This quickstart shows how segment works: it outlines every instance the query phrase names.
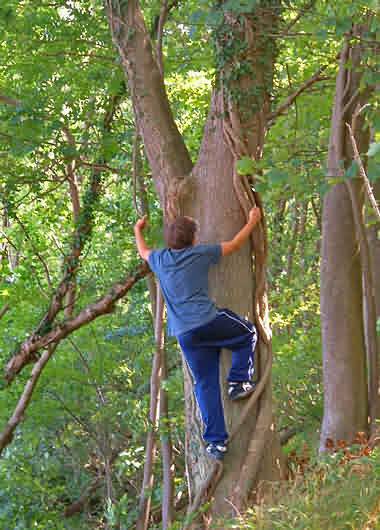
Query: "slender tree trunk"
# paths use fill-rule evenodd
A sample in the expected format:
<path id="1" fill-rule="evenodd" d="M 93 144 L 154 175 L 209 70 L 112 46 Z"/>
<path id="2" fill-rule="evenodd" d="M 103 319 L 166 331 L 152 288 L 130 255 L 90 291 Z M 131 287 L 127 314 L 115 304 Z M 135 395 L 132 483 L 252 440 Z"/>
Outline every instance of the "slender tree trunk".
<path id="1" fill-rule="evenodd" d="M 371 224 L 367 231 L 367 235 L 368 239 L 371 258 L 373 278 L 373 285 L 376 309 L 376 313 L 377 319 L 380 319 L 380 240 L 379 236 L 380 228 L 380 222 L 376 221 L 375 224 Z M 380 182 L 378 179 L 373 187 L 373 191 L 378 204 L 380 201 Z M 378 336 L 378 352 L 380 352 L 380 336 Z M 371 219 L 372 223 L 373 219 Z"/>
<path id="2" fill-rule="evenodd" d="M 362 274 L 359 245 L 355 227 L 352 206 L 347 186 L 343 182 L 332 187 L 325 197 L 324 202 L 322 224 L 321 300 L 324 394 L 324 413 L 322 425 L 320 450 L 324 451 L 327 438 L 352 441 L 358 431 L 368 431 L 368 401 L 366 371 L 366 354 L 363 323 L 363 307 Z M 340 64 L 337 79 L 328 157 L 328 177 L 342 176 L 345 168 L 349 167 L 352 161 L 352 152 L 345 122 L 351 122 L 354 109 L 359 98 L 362 104 L 369 93 L 363 92 L 359 95 L 358 89 L 362 75 L 359 67 L 362 57 L 362 50 L 359 44 L 351 46 L 347 39 L 341 53 Z M 365 152 L 368 145 L 368 137 L 359 124 L 358 129 L 358 140 L 360 151 Z M 360 181 L 356 179 L 351 183 L 360 209 L 362 206 L 362 193 Z M 361 27 L 355 27 L 353 31 L 357 33 L 361 31 Z M 347 62 L 351 62 L 351 69 L 346 68 Z"/>
<path id="3" fill-rule="evenodd" d="M 300 244 L 300 263 L 302 271 L 304 272 L 306 271 L 305 254 L 306 247 L 305 246 L 305 241 L 308 219 L 309 204 L 306 199 L 301 206 L 302 210 L 301 211 L 299 227 L 298 236 Z"/>

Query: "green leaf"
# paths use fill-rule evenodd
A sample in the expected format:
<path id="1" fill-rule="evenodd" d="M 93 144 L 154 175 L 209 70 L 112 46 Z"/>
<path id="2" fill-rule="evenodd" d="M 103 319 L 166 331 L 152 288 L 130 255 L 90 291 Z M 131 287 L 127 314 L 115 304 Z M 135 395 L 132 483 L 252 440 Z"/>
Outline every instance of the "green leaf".
<path id="1" fill-rule="evenodd" d="M 358 165 L 356 161 L 352 161 L 352 162 L 348 169 L 347 169 L 345 173 L 345 177 L 348 179 L 354 178 L 357 176 L 358 170 Z"/>
<path id="2" fill-rule="evenodd" d="M 254 161 L 249 157 L 243 157 L 237 161 L 236 167 L 238 174 L 244 176 L 250 175 L 255 172 L 254 171 L 255 166 L 254 165 Z"/>
<path id="3" fill-rule="evenodd" d="M 378 162 L 373 158 L 369 160 L 367 171 L 367 175 L 370 181 L 373 182 L 377 181 L 380 177 L 380 163 L 376 163 Z"/>
<path id="4" fill-rule="evenodd" d="M 367 156 L 372 157 L 376 156 L 380 151 L 380 143 L 371 143 L 369 149 L 367 153 Z"/>
<path id="5" fill-rule="evenodd" d="M 77 155 L 78 157 L 78 152 L 75 147 L 74 147 L 70 145 L 64 145 L 61 150 L 64 157 L 71 158 L 75 158 Z"/>
<path id="6" fill-rule="evenodd" d="M 289 174 L 285 171 L 280 169 L 274 168 L 267 173 L 267 176 L 272 185 L 278 185 L 286 183 L 289 179 Z"/>

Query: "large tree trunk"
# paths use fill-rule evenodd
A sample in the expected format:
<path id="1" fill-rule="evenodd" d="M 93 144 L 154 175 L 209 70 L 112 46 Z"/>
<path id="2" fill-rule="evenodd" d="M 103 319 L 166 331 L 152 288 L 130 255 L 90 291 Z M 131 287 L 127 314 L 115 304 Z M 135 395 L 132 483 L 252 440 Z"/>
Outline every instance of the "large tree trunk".
<path id="1" fill-rule="evenodd" d="M 233 177 L 235 160 L 224 139 L 222 113 L 222 98 L 220 93 L 215 93 L 200 155 L 193 172 L 195 183 L 194 192 L 185 212 L 199 219 L 201 242 L 209 242 L 227 240 L 235 235 L 244 222 L 245 218 L 233 185 Z M 261 480 L 277 480 L 280 475 L 280 448 L 275 432 L 268 430 L 260 433 L 255 430 L 257 413 L 255 409 L 239 430 L 229 446 L 229 451 L 224 463 L 223 475 L 213 495 L 214 499 L 212 510 L 216 514 L 235 514 L 234 508 L 229 501 L 236 498 L 236 490 L 248 452 L 252 450 L 258 438 L 265 439 L 265 455 L 260 455 L 261 461 L 257 474 L 249 480 L 249 491 L 239 491 L 238 502 L 245 502 L 251 492 Z M 216 301 L 219 307 L 228 307 L 254 321 L 255 317 L 253 313 L 254 301 L 251 248 L 247 243 L 239 252 L 228 257 L 211 274 L 211 295 Z M 186 400 L 187 409 L 188 441 L 187 466 L 189 476 L 191 499 L 196 495 L 212 467 L 209 459 L 205 456 L 201 440 L 201 421 L 194 422 L 193 418 L 197 414 L 195 400 Z M 231 365 L 231 353 L 226 351 L 222 354 L 221 369 L 221 378 L 225 415 L 228 431 L 232 432 L 238 423 L 242 406 L 239 402 L 231 403 L 226 396 L 226 377 Z M 271 394 L 270 390 L 260 404 L 261 407 L 267 406 L 271 407 Z M 191 382 L 187 373 L 186 387 L 190 392 Z M 273 423 L 269 416 L 268 427 Z"/>
<path id="2" fill-rule="evenodd" d="M 321 451 L 325 449 L 327 439 L 352 441 L 358 431 L 368 431 L 368 404 L 365 343 L 363 321 L 362 269 L 360 259 L 360 250 L 354 222 L 352 204 L 346 183 L 341 183 L 332 187 L 324 198 L 322 238 L 321 287 L 321 309 L 324 391 L 324 413 L 321 435 Z M 342 176 L 345 169 L 349 167 L 352 161 L 352 152 L 345 122 L 351 123 L 353 112 L 359 100 L 362 105 L 368 96 L 368 92 L 361 92 L 358 98 L 361 74 L 358 68 L 362 58 L 362 51 L 359 44 L 351 46 L 347 40 L 342 50 L 337 80 L 328 158 L 328 177 Z M 359 150 L 365 152 L 368 146 L 368 134 L 363 131 L 361 123 L 357 126 Z M 363 200 L 361 183 L 357 178 L 353 184 L 358 202 L 361 206 Z M 347 62 L 351 62 L 351 69 L 347 68 Z M 354 32 L 359 32 L 361 28 L 355 27 Z"/>
<path id="3" fill-rule="evenodd" d="M 321 280 L 321 310 L 323 361 L 324 399 L 324 412 L 321 436 L 321 451 L 325 448 L 326 438 L 352 441 L 357 431 L 367 431 L 367 418 L 368 414 L 364 335 L 363 326 L 362 282 L 359 251 L 352 211 L 351 201 L 346 186 L 340 183 L 330 191 L 325 198 L 323 212 Z"/>
<path id="4" fill-rule="evenodd" d="M 119 50 L 127 74 L 139 127 L 166 218 L 170 217 L 176 209 L 199 219 L 201 241 L 218 241 L 230 239 L 243 225 L 246 211 L 236 190 L 237 183 L 236 160 L 244 155 L 256 159 L 261 156 L 270 108 L 270 96 L 275 48 L 273 39 L 264 37 L 265 29 L 274 25 L 279 10 L 269 8 L 256 10 L 255 17 L 249 15 L 237 17 L 226 12 L 218 43 L 219 52 L 223 54 L 223 47 L 233 44 L 227 39 L 244 39 L 248 46 L 243 50 L 244 57 L 239 56 L 242 47 L 237 46 L 236 55 L 223 69 L 222 89 L 214 92 L 199 159 L 189 178 L 191 163 L 182 139 L 175 126 L 167 101 L 162 78 L 152 52 L 152 48 L 137 1 L 130 0 L 127 4 L 108 1 L 108 12 L 113 38 Z M 270 379 L 261 397 L 258 408 L 250 413 L 231 443 L 224 465 L 223 474 L 214 493 L 213 512 L 220 514 L 235 514 L 233 505 L 242 508 L 260 480 L 279 478 L 281 457 L 280 445 L 273 426 L 270 383 Z M 240 252 L 227 258 L 216 270 L 212 278 L 212 295 L 220 307 L 226 306 L 254 320 L 254 282 L 251 247 L 247 244 Z M 191 379 L 185 375 L 185 401 L 187 405 L 187 467 L 191 501 L 198 494 L 210 470 L 210 461 L 205 455 L 201 440 L 201 424 L 192 391 Z M 259 282 L 261 319 L 267 324 L 264 255 L 256 264 L 256 283 Z M 233 87 L 226 84 L 226 74 L 235 59 L 249 63 L 250 75 L 240 73 Z M 243 405 L 224 400 L 226 421 L 230 432 L 235 428 Z M 263 370 L 269 354 L 270 340 L 263 336 L 260 346 L 260 361 L 257 368 Z M 230 363 L 230 353 L 224 353 L 222 361 L 222 386 Z M 244 94 L 244 105 L 238 104 L 231 98 L 232 88 Z M 263 252 L 263 231 L 261 227 L 256 240 L 256 253 Z M 260 418 L 260 428 L 256 428 L 256 417 Z M 228 127 L 228 144 L 225 138 Z"/>
<path id="5" fill-rule="evenodd" d="M 224 23 L 217 30 L 217 48 L 219 56 L 224 59 L 224 69 L 219 73 L 221 90 L 215 91 L 198 161 L 193 171 L 194 181 L 194 191 L 185 211 L 200 220 L 202 241 L 207 242 L 229 239 L 238 231 L 245 220 L 241 194 L 236 188 L 236 180 L 240 178 L 236 173 L 236 160 L 244 156 L 256 159 L 261 158 L 270 107 L 269 102 L 275 53 L 274 43 L 263 36 L 268 26 L 273 27 L 277 21 L 275 12 L 270 9 L 256 9 L 255 16 L 236 17 L 231 13 L 225 13 Z M 230 352 L 224 352 L 221 363 L 221 383 L 223 388 L 225 415 L 229 433 L 239 429 L 239 434 L 232 439 L 224 466 L 223 475 L 214 492 L 212 510 L 214 514 L 236 515 L 235 509 L 244 507 L 249 497 L 261 480 L 274 480 L 279 478 L 281 473 L 281 453 L 279 443 L 273 427 L 270 381 L 260 401 L 259 409 L 254 409 L 244 423 L 239 427 L 242 405 L 230 402 L 225 395 L 225 379 L 231 364 Z M 220 308 L 226 306 L 255 321 L 251 250 L 247 244 L 240 252 L 229 257 L 215 271 L 211 280 L 212 294 Z M 193 401 L 187 401 L 188 444 L 187 465 L 191 497 L 195 496 L 210 471 L 210 463 L 204 453 L 201 442 L 200 422 L 191 421 L 196 413 Z M 246 47 L 243 53 L 240 48 L 227 62 L 225 58 L 231 51 L 231 34 L 239 42 L 245 42 Z M 267 359 L 264 337 L 260 344 L 260 357 L 257 363 L 259 378 Z M 250 66 L 254 70 L 248 75 L 233 71 L 236 63 Z M 265 270 L 256 259 L 256 272 L 265 275 Z M 265 420 L 260 428 L 257 423 L 259 411 Z M 262 315 L 265 321 L 267 317 L 265 308 Z M 237 100 L 234 96 L 238 92 L 241 97 Z M 263 292 L 264 304 L 267 292 Z M 228 82 L 229 77 L 235 81 Z"/>

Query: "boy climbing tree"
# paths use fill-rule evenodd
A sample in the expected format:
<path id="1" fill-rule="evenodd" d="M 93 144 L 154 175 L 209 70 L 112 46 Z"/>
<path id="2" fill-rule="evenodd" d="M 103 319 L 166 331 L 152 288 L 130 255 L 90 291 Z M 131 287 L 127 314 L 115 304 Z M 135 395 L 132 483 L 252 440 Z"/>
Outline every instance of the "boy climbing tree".
<path id="1" fill-rule="evenodd" d="M 254 353 L 257 340 L 257 333 L 254 325 L 228 309 L 218 309 L 208 295 L 208 274 L 210 266 L 217 264 L 222 256 L 226 256 L 239 250 L 246 241 L 261 218 L 260 209 L 256 207 L 251 209 L 248 222 L 236 235 L 232 240 L 218 244 L 196 244 L 197 230 L 197 222 L 189 217 L 179 217 L 166 228 L 165 236 L 167 248 L 156 250 L 150 249 L 145 242 L 143 231 L 146 226 L 146 217 L 138 220 L 134 228 L 137 246 L 140 256 L 147 261 L 158 279 L 167 306 L 169 334 L 176 337 L 181 347 L 194 380 L 194 389 L 204 426 L 203 438 L 206 444 L 206 451 L 209 456 L 218 460 L 222 460 L 227 450 L 228 435 L 225 423 L 219 379 L 219 360 L 222 347 L 232 350 L 232 363 L 228 378 L 228 395 L 231 400 L 246 399 L 255 389 L 255 384 L 252 380 L 254 369 Z"/>

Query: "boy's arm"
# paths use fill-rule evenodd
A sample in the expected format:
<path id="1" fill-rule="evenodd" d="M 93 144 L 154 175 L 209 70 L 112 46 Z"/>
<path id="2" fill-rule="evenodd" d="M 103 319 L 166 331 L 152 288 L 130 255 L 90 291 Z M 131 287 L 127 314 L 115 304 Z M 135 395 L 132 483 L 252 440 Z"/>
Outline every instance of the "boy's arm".
<path id="1" fill-rule="evenodd" d="M 255 226 L 257 225 L 261 218 L 261 210 L 257 207 L 255 207 L 250 210 L 249 215 L 249 219 L 245 226 L 238 232 L 232 240 L 225 242 L 221 242 L 222 252 L 222 257 L 233 253 L 239 250 L 247 239 L 248 239 Z"/>
<path id="2" fill-rule="evenodd" d="M 136 243 L 139 254 L 143 260 L 148 261 L 149 256 L 151 252 L 151 250 L 146 243 L 143 235 L 143 231 L 146 226 L 147 219 L 145 215 L 143 218 L 138 220 L 135 225 L 134 228 Z"/>

